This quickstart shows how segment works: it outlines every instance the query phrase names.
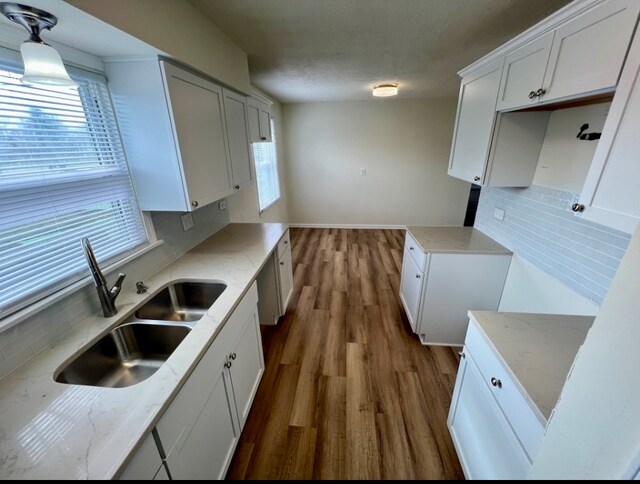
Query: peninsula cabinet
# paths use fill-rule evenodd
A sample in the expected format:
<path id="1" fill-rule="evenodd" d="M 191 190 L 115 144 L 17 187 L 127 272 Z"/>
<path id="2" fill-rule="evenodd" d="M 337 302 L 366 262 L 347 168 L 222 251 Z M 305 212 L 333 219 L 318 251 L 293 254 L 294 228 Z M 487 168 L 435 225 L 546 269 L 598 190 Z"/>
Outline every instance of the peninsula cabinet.
<path id="1" fill-rule="evenodd" d="M 592 8 L 568 20 L 549 32 L 506 55 L 497 109 L 501 111 L 527 107 L 533 104 L 552 102 L 613 91 L 617 84 L 637 22 L 640 4 L 637 0 L 609 0 L 597 4 Z"/>
<path id="2" fill-rule="evenodd" d="M 579 217 L 629 233 L 633 233 L 640 218 L 640 191 L 637 184 L 640 179 L 640 140 L 638 128 L 640 124 L 640 37 L 637 36 L 633 43 L 617 90 L 589 171 L 578 203 L 573 205 L 572 209 Z"/>

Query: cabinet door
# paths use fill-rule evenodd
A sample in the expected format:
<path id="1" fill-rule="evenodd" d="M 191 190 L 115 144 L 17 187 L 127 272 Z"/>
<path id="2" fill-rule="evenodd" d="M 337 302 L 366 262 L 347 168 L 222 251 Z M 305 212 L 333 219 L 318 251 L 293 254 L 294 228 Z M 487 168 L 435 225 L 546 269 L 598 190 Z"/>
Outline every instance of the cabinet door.
<path id="1" fill-rule="evenodd" d="M 249 141 L 252 143 L 261 142 L 260 129 L 260 110 L 258 106 L 249 101 L 247 107 L 248 116 L 249 132 Z"/>
<path id="2" fill-rule="evenodd" d="M 471 356 L 465 349 L 466 356 L 462 359 L 457 377 L 448 420 L 449 429 L 459 458 L 467 479 L 525 479 L 531 464 L 489 389 Z"/>
<path id="3" fill-rule="evenodd" d="M 293 283 L 292 262 L 290 249 L 287 249 L 278 260 L 279 285 L 280 291 L 281 313 L 285 314 L 293 289 Z"/>
<path id="4" fill-rule="evenodd" d="M 234 451 L 238 436 L 234 430 L 232 411 L 229 402 L 233 401 L 232 390 L 225 386 L 222 369 L 208 374 L 214 376 L 211 384 L 204 393 L 205 397 L 199 405 L 195 405 L 193 414 L 188 415 L 191 421 L 181 432 L 178 440 L 166 459 L 167 465 L 173 479 L 186 480 L 223 479 L 226 472 Z"/>
<path id="5" fill-rule="evenodd" d="M 251 183 L 252 178 L 251 171 L 249 136 L 246 101 L 245 97 L 230 91 L 223 88 L 225 116 L 231 161 L 234 188 L 239 189 Z"/>
<path id="6" fill-rule="evenodd" d="M 616 86 L 626 57 L 630 41 L 636 26 L 640 4 L 637 0 L 612 0 L 584 13 L 556 30 L 543 87 L 547 92 L 539 99 L 544 102 L 596 91 L 612 89 Z"/>
<path id="7" fill-rule="evenodd" d="M 224 118 L 222 88 L 206 80 L 163 61 L 162 65 L 165 75 L 167 93 L 169 100 L 172 121 L 177 141 L 179 156 L 181 160 L 188 205 L 193 209 L 198 208 L 225 197 L 233 193 L 232 175 L 228 151 L 226 128 Z"/>
<path id="8" fill-rule="evenodd" d="M 270 118 L 270 113 L 265 110 L 260 110 L 259 124 L 260 128 L 260 137 L 261 141 L 270 142 L 272 141 L 271 127 Z"/>
<path id="9" fill-rule="evenodd" d="M 158 471 L 162 466 L 162 459 L 152 434 L 149 434 L 146 438 L 141 446 L 135 453 L 133 457 L 121 473 L 118 480 L 153 480 Z"/>
<path id="10" fill-rule="evenodd" d="M 551 32 L 538 39 L 528 43 L 511 53 L 505 56 L 499 97 L 497 104 L 497 110 L 505 110 L 529 106 L 538 102 L 538 96 L 535 95 L 538 90 L 542 88 L 546 69 L 555 33 Z"/>
<path id="11" fill-rule="evenodd" d="M 598 145 L 579 201 L 584 207 L 584 211 L 578 215 L 588 219 L 632 234 L 640 218 L 640 191 L 637 186 L 637 182 L 640 178 L 640 164 L 638 158 L 640 151 L 640 138 L 637 133 L 640 122 L 640 36 L 636 36 L 632 46 L 617 90 Z"/>
<path id="12" fill-rule="evenodd" d="M 402 301 L 408 318 L 414 332 L 416 333 L 419 314 L 419 310 L 422 292 L 423 282 L 423 274 L 418 267 L 409 252 L 405 249 L 403 257 L 403 262 L 401 278 L 400 297 Z"/>
<path id="13" fill-rule="evenodd" d="M 503 59 L 486 67 L 463 79 L 461 83 L 455 128 L 448 172 L 449 175 L 474 183 L 481 183 L 484 176 L 496 117 L 496 104 L 502 71 Z"/>
<path id="14" fill-rule="evenodd" d="M 251 315 L 232 350 L 229 356 L 229 369 L 240 428 L 242 430 L 250 409 L 264 370 L 264 361 L 257 309 Z"/>

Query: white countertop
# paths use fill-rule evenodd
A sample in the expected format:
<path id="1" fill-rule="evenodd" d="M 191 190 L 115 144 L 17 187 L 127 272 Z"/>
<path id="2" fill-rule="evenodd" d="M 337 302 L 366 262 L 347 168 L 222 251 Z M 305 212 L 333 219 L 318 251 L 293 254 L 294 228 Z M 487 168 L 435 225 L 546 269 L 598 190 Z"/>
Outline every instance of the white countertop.
<path id="1" fill-rule="evenodd" d="M 475 228 L 469 227 L 435 226 L 406 226 L 407 230 L 420 246 L 424 253 L 463 253 L 486 254 L 502 254 L 511 255 L 512 252 Z"/>
<path id="2" fill-rule="evenodd" d="M 566 315 L 519 313 L 507 313 L 483 311 L 468 311 L 472 322 L 476 325 L 514 380 L 519 386 L 543 424 L 547 422 L 557 402 L 573 362 L 593 323 L 595 317 Z"/>
<path id="3" fill-rule="evenodd" d="M 279 240 L 289 227 L 285 224 L 231 224 L 146 281 L 150 291 L 141 296 L 132 291 L 122 293 L 117 302 L 119 314 L 111 318 L 92 316 L 61 341 L 55 344 L 0 381 L 0 479 L 107 479 L 115 476 L 131 452 L 137 449 L 143 436 L 150 431 L 248 289 Z M 134 386 L 116 389 L 60 384 L 52 379 L 56 370 L 79 354 L 81 350 L 127 318 L 146 300 L 169 282 L 178 279 L 219 280 L 227 283 L 226 289 L 167 361 L 153 376 Z"/>

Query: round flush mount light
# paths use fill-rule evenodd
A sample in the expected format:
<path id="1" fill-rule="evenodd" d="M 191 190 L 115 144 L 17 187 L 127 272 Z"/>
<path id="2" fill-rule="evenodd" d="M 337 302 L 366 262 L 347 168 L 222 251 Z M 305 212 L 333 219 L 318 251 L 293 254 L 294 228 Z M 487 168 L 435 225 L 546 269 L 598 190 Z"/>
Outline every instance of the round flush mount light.
<path id="1" fill-rule="evenodd" d="M 386 84 L 381 84 L 373 88 L 373 96 L 378 97 L 385 97 L 394 96 L 398 94 L 398 84 L 394 83 L 384 83 Z"/>

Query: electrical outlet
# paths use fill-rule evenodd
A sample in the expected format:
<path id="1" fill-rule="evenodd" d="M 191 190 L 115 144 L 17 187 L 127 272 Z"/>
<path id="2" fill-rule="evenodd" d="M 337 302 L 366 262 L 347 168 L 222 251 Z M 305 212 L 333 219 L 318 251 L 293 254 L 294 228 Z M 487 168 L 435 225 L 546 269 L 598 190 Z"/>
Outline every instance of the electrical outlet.
<path id="1" fill-rule="evenodd" d="M 223 211 L 227 210 L 227 201 L 224 199 L 220 201 L 219 200 L 218 205 L 219 211 Z"/>
<path id="2" fill-rule="evenodd" d="M 494 211 L 494 218 L 501 221 L 504 220 L 504 216 L 505 214 L 504 210 L 496 208 Z"/>
<path id="3" fill-rule="evenodd" d="M 360 171 L 360 175 L 362 176 L 366 176 L 367 173 L 366 168 L 362 168 Z"/>
<path id="4" fill-rule="evenodd" d="M 194 227 L 194 223 L 192 214 L 190 213 L 186 213 L 182 215 L 181 216 L 181 220 L 183 228 L 185 232 L 189 230 Z"/>

